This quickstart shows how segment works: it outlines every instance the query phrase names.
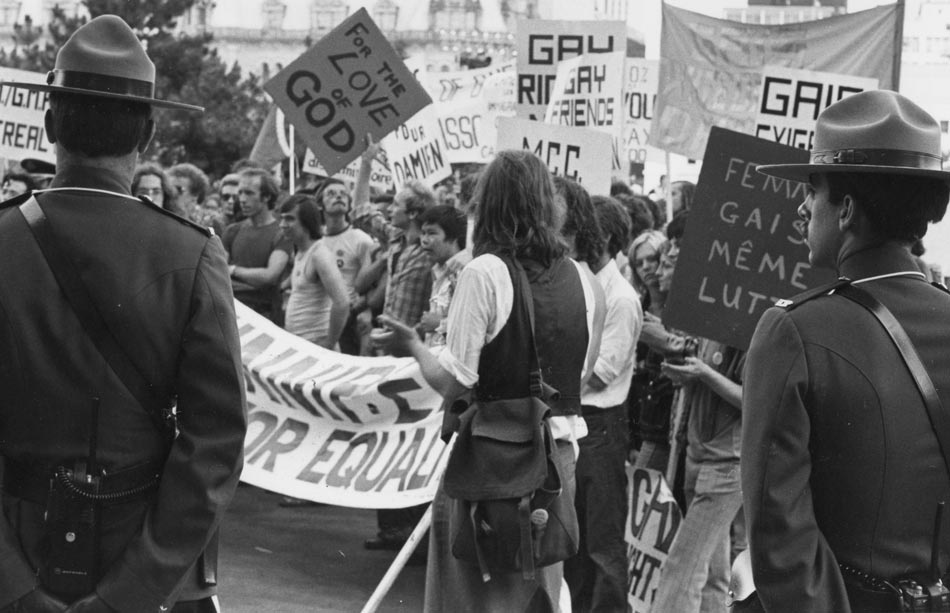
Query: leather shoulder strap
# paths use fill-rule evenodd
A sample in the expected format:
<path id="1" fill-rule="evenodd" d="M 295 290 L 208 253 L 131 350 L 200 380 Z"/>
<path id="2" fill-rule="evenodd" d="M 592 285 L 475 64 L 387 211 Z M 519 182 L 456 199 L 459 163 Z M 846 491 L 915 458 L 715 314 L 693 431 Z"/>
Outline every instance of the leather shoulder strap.
<path id="1" fill-rule="evenodd" d="M 113 370 L 129 391 L 147 413 L 167 443 L 174 435 L 174 424 L 170 407 L 157 394 L 154 388 L 136 367 L 128 355 L 120 346 L 93 301 L 72 262 L 60 249 L 51 231 L 49 222 L 35 197 L 31 197 L 18 207 L 27 222 L 59 286 L 87 334 Z"/>
<path id="2" fill-rule="evenodd" d="M 533 297 L 528 277 L 523 265 L 515 256 L 510 257 L 501 257 L 508 267 L 516 297 L 520 298 L 521 306 L 523 310 L 521 316 L 527 315 L 529 323 L 529 328 L 531 351 L 529 355 L 530 381 L 531 394 L 542 399 L 545 395 L 542 383 L 543 379 L 541 372 L 535 337 L 535 314 L 533 302 Z M 516 316 L 515 309 L 520 301 L 516 299 L 513 306 L 512 316 Z"/>
<path id="3" fill-rule="evenodd" d="M 897 348 L 916 383 L 925 405 L 931 425 L 937 438 L 948 472 L 950 472 L 950 416 L 944 411 L 931 379 L 912 342 L 901 325 L 890 310 L 865 290 L 850 284 L 837 288 L 835 293 L 855 302 L 865 308 L 877 318 L 889 335 Z"/>

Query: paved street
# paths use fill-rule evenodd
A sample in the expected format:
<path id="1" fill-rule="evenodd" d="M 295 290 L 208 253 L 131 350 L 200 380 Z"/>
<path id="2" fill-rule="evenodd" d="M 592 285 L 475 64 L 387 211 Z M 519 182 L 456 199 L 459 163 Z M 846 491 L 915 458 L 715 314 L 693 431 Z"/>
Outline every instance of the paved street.
<path id="1" fill-rule="evenodd" d="M 375 511 L 326 506 L 295 508 L 278 507 L 280 496 L 251 486 L 241 485 L 222 525 L 219 567 L 220 577 L 220 599 L 223 613 L 359 612 L 385 573 L 396 552 L 365 551 L 362 545 L 364 539 L 376 533 Z M 417 612 L 422 610 L 425 566 L 406 566 L 379 610 L 387 612 Z"/>

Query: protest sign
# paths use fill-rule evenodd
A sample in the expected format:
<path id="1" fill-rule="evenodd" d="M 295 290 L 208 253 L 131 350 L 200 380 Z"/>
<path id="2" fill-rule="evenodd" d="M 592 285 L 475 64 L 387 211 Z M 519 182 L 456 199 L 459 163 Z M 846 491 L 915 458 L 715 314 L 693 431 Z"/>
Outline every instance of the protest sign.
<path id="1" fill-rule="evenodd" d="M 433 98 L 446 158 L 451 163 L 488 163 L 493 156 L 497 133 L 495 124 L 497 117 L 513 115 L 513 88 L 501 89 L 496 85 L 499 81 L 496 77 L 508 73 L 513 80 L 515 64 L 513 60 L 494 66 L 473 70 L 439 73 L 428 73 L 424 84 Z"/>
<path id="2" fill-rule="evenodd" d="M 427 386 L 413 358 L 354 357 L 326 350 L 286 332 L 242 304 L 235 301 L 247 390 L 248 416 L 243 481 L 285 495 L 335 505 L 365 508 L 399 508 L 431 501 L 448 455 L 441 439 L 441 397 Z"/>
<path id="3" fill-rule="evenodd" d="M 306 173 L 324 176 L 331 176 L 342 181 L 352 187 L 357 180 L 362 162 L 362 158 L 358 158 L 336 173 L 330 175 L 309 148 L 306 152 L 301 170 Z M 377 158 L 372 161 L 369 184 L 370 186 L 381 191 L 388 191 L 394 187 L 392 176 L 390 172 L 380 160 Z"/>
<path id="4" fill-rule="evenodd" d="M 611 160 L 613 170 L 621 169 L 621 128 L 624 123 L 622 113 L 624 74 L 624 51 L 605 53 L 587 54 L 558 63 L 557 72 L 544 119 L 546 123 L 596 129 L 609 134 L 613 140 Z"/>
<path id="5" fill-rule="evenodd" d="M 628 556 L 628 586 L 627 601 L 633 613 L 649 613 L 655 592 L 659 584 L 660 571 L 682 521 L 682 514 L 662 473 L 644 468 L 629 468 L 628 475 L 630 498 L 625 533 Z"/>
<path id="6" fill-rule="evenodd" d="M 544 117 L 549 100 L 551 89 L 556 77 L 558 63 L 566 59 L 585 54 L 626 51 L 626 24 L 621 21 L 567 21 L 523 19 L 518 21 L 516 37 L 517 65 L 517 117 L 525 119 L 540 119 Z"/>
<path id="7" fill-rule="evenodd" d="M 492 75 L 508 72 L 514 72 L 516 63 L 512 60 L 483 68 L 469 70 L 445 72 L 428 72 L 424 85 L 432 98 L 435 104 L 447 104 L 468 100 L 483 99 L 485 84 Z"/>
<path id="8" fill-rule="evenodd" d="M 0 69 L 0 123 L 0 158 L 18 160 L 29 158 L 55 163 L 55 154 L 53 146 L 47 141 L 44 120 L 45 112 L 48 107 L 48 92 L 33 91 L 20 88 L 9 87 L 2 84 L 8 81 L 35 83 L 46 83 L 46 74 L 26 71 L 4 67 Z"/>
<path id="9" fill-rule="evenodd" d="M 624 77 L 624 52 L 587 54 L 559 62 L 544 120 L 547 123 L 597 129 L 613 135 L 618 132 L 623 119 L 622 112 Z"/>
<path id="10" fill-rule="evenodd" d="M 805 184 L 760 174 L 754 169 L 760 164 L 807 163 L 809 157 L 806 151 L 719 128 L 712 128 L 663 317 L 664 325 L 742 349 L 747 348 L 759 318 L 776 300 L 790 297 L 835 278 L 834 271 L 812 268 L 808 261 L 808 249 L 799 231 L 797 209 L 806 197 Z"/>
<path id="11" fill-rule="evenodd" d="M 436 183 L 452 174 L 451 168 L 441 131 L 437 114 L 434 106 L 430 105 L 425 107 L 383 139 L 382 145 L 386 152 L 389 167 L 397 190 L 402 188 L 408 181 L 417 180 L 431 187 Z M 406 61 L 406 66 L 418 83 L 424 88 L 428 85 L 424 57 L 415 57 Z"/>
<path id="12" fill-rule="evenodd" d="M 777 25 L 758 25 L 713 18 L 663 3 L 659 87 L 654 119 L 650 135 L 650 145 L 694 159 L 702 159 L 710 127 L 717 126 L 748 134 L 755 134 L 757 95 L 764 67 L 773 65 L 873 78 L 878 78 L 881 88 L 898 89 L 894 79 L 896 36 L 900 3 L 809 22 Z"/>
<path id="13" fill-rule="evenodd" d="M 335 28 L 268 82 L 264 87 L 295 127 L 299 135 L 332 175 L 358 156 L 366 148 L 365 135 L 370 132 L 376 142 L 412 117 L 417 111 L 430 103 L 431 98 L 414 78 L 365 10 L 361 8 Z"/>
<path id="14" fill-rule="evenodd" d="M 779 66 L 769 66 L 763 69 L 755 131 L 755 137 L 811 151 L 816 119 L 823 109 L 847 96 L 864 91 L 878 88 L 878 79 L 787 68 Z"/>
<path id="15" fill-rule="evenodd" d="M 609 194 L 611 175 L 612 138 L 608 134 L 591 129 L 562 126 L 515 118 L 501 117 L 498 124 L 498 149 L 522 149 L 531 151 L 543 159 L 553 174 L 574 179 L 583 185 L 590 194 Z"/>
<path id="16" fill-rule="evenodd" d="M 662 159 L 662 152 L 647 145 L 657 94 L 659 67 L 659 61 L 639 58 L 627 58 L 625 71 L 627 75 L 624 90 L 623 119 L 624 117 L 623 136 L 624 148 L 628 161 L 643 165 L 649 158 L 657 160 Z"/>

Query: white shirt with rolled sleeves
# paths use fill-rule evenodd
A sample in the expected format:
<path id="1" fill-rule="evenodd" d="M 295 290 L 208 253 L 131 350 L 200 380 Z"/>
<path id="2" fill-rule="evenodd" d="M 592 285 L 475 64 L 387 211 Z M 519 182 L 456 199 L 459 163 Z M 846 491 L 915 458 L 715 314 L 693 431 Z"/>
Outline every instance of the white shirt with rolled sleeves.
<path id="1" fill-rule="evenodd" d="M 478 381 L 478 365 L 482 348 L 497 336 L 508 320 L 513 304 L 513 288 L 507 267 L 501 258 L 487 253 L 472 260 L 460 274 L 457 288 L 448 313 L 448 333 L 446 347 L 438 356 L 440 364 L 465 387 L 472 388 Z M 550 419 L 551 428 L 556 439 L 572 441 L 577 456 L 578 450 L 576 441 L 587 434 L 586 423 L 578 416 L 557 416 Z M 594 290 L 585 271 L 575 262 L 584 291 L 589 338 L 594 340 Z M 585 362 L 584 372 L 590 366 Z"/>
<path id="2" fill-rule="evenodd" d="M 623 403 L 627 397 L 636 363 L 635 350 L 643 325 L 643 312 L 638 293 L 624 278 L 613 259 L 594 275 L 604 291 L 607 309 L 600 350 L 593 369 L 594 375 L 607 385 L 598 391 L 588 384 L 582 389 L 581 400 L 583 405 L 604 408 L 614 407 Z"/>

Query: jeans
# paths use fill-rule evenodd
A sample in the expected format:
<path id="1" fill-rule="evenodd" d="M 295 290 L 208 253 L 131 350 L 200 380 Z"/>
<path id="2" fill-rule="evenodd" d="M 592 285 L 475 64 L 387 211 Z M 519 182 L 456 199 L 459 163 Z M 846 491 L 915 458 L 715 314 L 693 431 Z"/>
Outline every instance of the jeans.
<path id="1" fill-rule="evenodd" d="M 583 412 L 589 435 L 579 440 L 580 450 L 576 466 L 576 493 L 575 502 L 580 530 L 579 553 L 564 562 L 564 575 L 571 592 L 572 610 L 576 613 L 591 611 L 624 611 L 626 607 L 627 563 L 624 533 L 628 502 L 625 463 L 628 441 L 627 415 L 625 404 L 612 408 Z"/>
<path id="2" fill-rule="evenodd" d="M 685 469 L 685 491 L 688 509 L 661 570 L 660 580 L 651 611 L 655 613 L 725 613 L 730 569 L 730 527 L 742 503 L 739 462 L 697 463 L 687 457 Z"/>

